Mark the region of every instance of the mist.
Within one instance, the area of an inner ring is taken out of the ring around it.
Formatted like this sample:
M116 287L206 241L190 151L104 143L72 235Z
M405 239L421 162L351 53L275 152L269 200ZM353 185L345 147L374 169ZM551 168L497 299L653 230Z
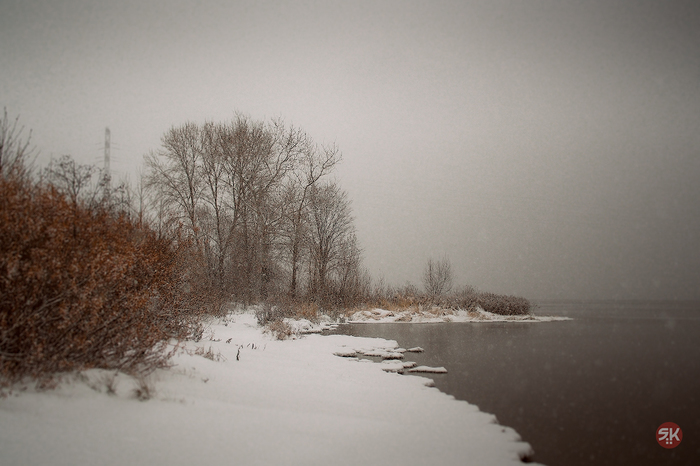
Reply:
M187 121L229 121L237 110L258 119L277 117L301 127L319 142L336 143L344 155L335 177L350 195L365 265L374 278L399 285L409 281L418 285L427 259L449 257L458 282L485 290L537 299L700 299L700 9L695 2L350 2L206 2L200 5L174 1L105 3L4 1L0 6L0 104L31 130L39 165L67 153L82 163L101 163L103 128L111 128L113 176L136 180L144 155L158 148L164 131Z

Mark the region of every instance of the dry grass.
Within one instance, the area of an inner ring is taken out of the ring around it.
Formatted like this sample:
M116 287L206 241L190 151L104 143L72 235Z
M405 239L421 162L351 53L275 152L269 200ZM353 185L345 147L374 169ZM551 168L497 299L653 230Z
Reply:
M134 397L140 401L147 401L154 395L152 387L146 379L145 377L137 377L136 381L138 386L133 390Z
M211 345L207 351L204 346L195 348L194 354L211 360L216 362L225 361L226 359L221 353L220 351L216 353L213 352L213 347L212 349Z

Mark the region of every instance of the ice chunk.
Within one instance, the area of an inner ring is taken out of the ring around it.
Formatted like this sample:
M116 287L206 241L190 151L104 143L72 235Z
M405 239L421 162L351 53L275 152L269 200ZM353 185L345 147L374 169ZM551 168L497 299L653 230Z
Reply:
M424 352L424 349L420 347L412 347L414 348L410 348L404 351L409 352L419 353Z
M447 373L447 372L446 368L442 367L417 366L408 370L408 372L415 373Z

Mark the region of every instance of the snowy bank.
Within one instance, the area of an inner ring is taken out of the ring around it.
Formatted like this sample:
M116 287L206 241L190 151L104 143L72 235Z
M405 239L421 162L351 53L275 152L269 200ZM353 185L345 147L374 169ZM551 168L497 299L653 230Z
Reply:
M435 307L431 308L419 308L415 306L407 309L392 311L377 308L357 311L348 317L348 323L429 323L456 322L543 322L567 320L572 320L567 317L524 315L501 315L488 312L480 308L468 311L444 309Z
M145 386L125 375L95 370L67 379L54 390L40 392L28 387L0 400L0 448L2 465L192 465L196 464L315 465L465 465L494 465L519 464L520 458L532 452L513 430L496 424L495 417L428 386L431 381L423 377L395 374L382 370L387 364L336 356L375 350L399 354L397 342L337 335L325 336L313 334L296 340L276 341L258 329L253 314L240 314L212 324L202 342L189 342L175 358L173 367L155 372ZM138 402L136 392L151 399Z

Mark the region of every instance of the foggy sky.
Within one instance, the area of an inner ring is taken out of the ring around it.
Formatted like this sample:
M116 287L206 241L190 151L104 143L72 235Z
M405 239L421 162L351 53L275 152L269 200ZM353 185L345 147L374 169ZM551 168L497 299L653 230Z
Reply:
M330 2L104 2L0 0L0 104L32 131L39 164L66 153L82 163L101 163L104 127L112 129L112 170L134 180L144 154L158 149L163 132L186 121L229 120L237 110L257 119L280 117L306 130L318 142L336 142L345 158L335 176L351 197L365 264L373 276L401 286L408 280L418 285L425 260L449 256L458 280L483 290L540 298L700 298L700 9L694 1Z

